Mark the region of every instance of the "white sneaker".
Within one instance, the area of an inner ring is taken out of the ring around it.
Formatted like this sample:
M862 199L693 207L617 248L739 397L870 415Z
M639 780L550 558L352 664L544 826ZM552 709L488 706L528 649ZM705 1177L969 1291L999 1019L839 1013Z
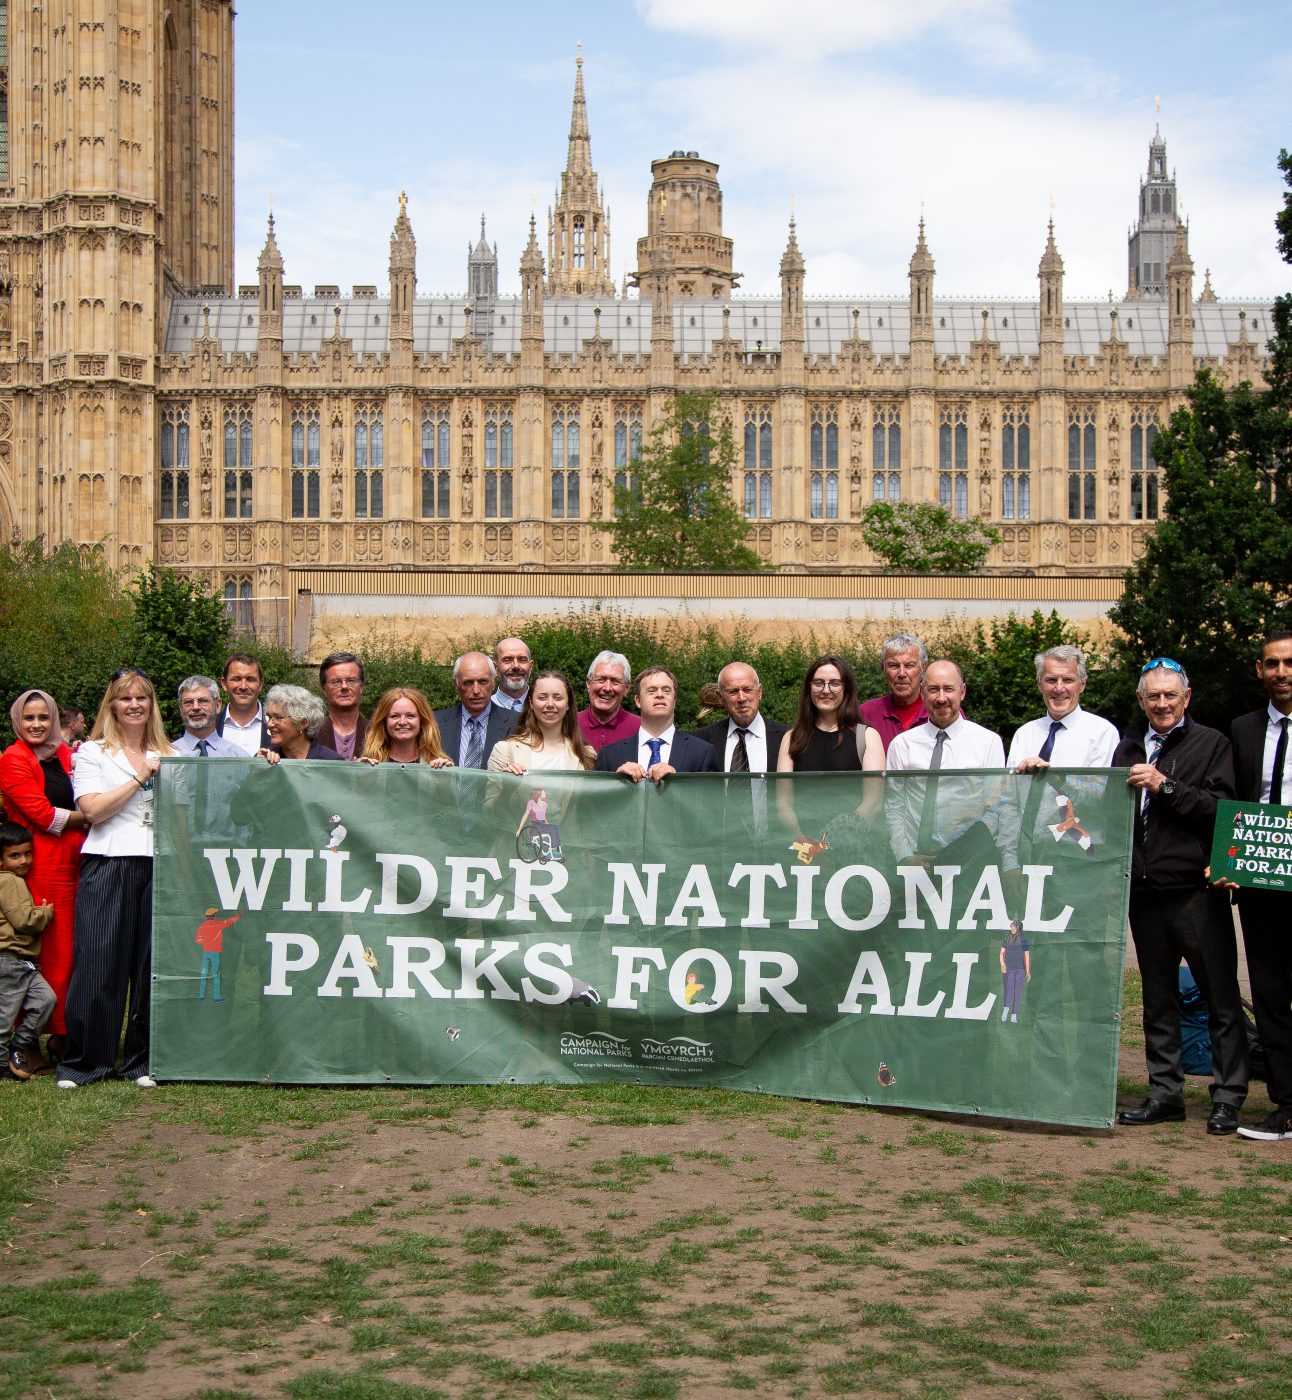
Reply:
M78 1082L70 1079L57 1079L57 1088L61 1090L71 1090L81 1087Z
M132 1081L135 1086L139 1088L149 1089L158 1087L157 1081L149 1075L145 1074L136 1078Z

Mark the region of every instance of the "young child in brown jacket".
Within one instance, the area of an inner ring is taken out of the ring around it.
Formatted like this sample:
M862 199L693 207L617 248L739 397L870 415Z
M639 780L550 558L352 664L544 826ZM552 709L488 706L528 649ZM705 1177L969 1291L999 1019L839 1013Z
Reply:
M51 903L35 906L25 880L32 866L33 850L31 832L17 823L0 822L0 1077L25 1080L48 1068L40 1054L38 1036L52 1013L57 997L40 973L37 963L42 933L54 915ZM21 1021L16 1031L13 1024L21 1013Z

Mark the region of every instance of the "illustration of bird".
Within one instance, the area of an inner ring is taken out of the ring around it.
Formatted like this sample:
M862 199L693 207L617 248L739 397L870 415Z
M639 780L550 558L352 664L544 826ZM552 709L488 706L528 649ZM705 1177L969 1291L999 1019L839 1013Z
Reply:
M327 849L332 850L337 850L345 839L348 831L345 826L341 824L341 816L333 814L328 820L332 828L329 834Z
M371 946L364 947L364 960L367 965L376 972L380 971L379 965Z
M1052 833L1056 842L1060 842L1067 831L1074 830L1079 833L1078 844L1085 852L1091 848L1092 842L1088 832L1081 824L1075 812L1072 800L1063 794L1058 794L1055 799L1063 814L1063 819L1058 823L1050 825L1047 829Z
M877 1079L880 1085L886 1088L892 1086L897 1082L894 1074L889 1068L885 1062L881 1061L878 1068Z

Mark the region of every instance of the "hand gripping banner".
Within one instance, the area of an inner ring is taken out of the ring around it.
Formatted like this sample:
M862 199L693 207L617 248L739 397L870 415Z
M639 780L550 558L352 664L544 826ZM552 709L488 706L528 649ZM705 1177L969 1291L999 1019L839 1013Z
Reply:
M151 1072L164 1079L361 1083L629 1082L698 1085L1088 1126L1110 1126L1114 1112L1133 806L1122 770L1050 770L1037 778L991 773L673 776L661 788L600 774L535 773L526 777L415 766L179 759L164 761L157 802Z

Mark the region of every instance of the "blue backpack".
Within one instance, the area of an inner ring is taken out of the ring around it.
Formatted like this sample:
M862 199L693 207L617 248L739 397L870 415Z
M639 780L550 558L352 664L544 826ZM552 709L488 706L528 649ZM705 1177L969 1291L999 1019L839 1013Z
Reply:
M1212 1049L1208 1027L1208 1006L1187 964L1182 962L1179 969L1179 985L1178 1000L1181 1030L1181 1052L1182 1066L1186 1074L1210 1077L1213 1071ZM1263 1081L1266 1077L1265 1051L1256 1029L1251 1006L1244 999L1242 1006L1247 1038L1250 1079Z

